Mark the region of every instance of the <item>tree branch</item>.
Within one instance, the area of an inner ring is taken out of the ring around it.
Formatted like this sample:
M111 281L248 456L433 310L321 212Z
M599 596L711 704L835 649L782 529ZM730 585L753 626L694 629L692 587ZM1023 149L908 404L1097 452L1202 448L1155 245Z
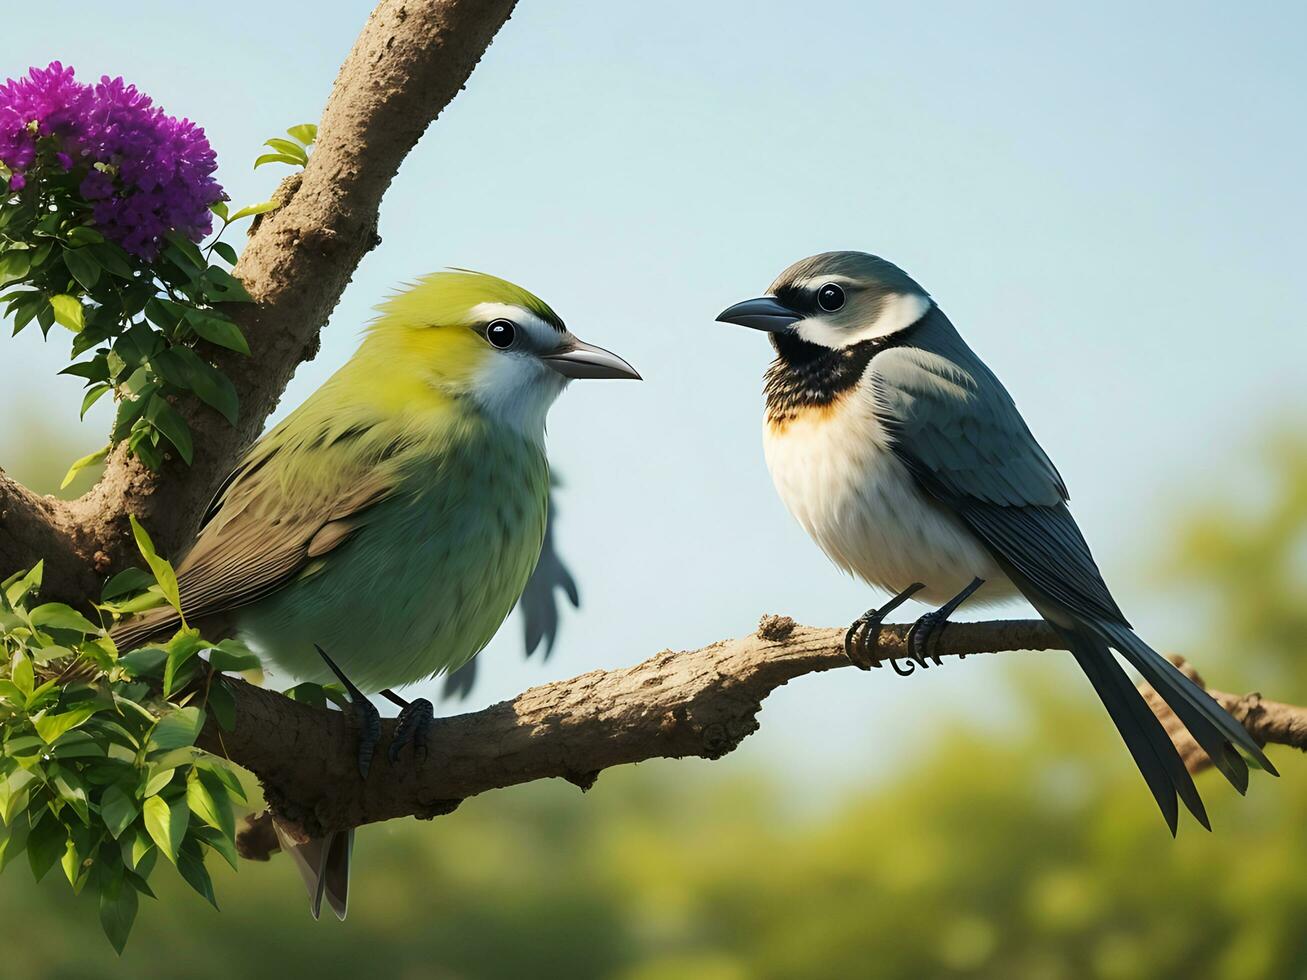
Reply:
M317 353L317 337L363 256L376 245L379 205L399 166L429 125L461 89L515 4L515 0L380 0L336 78L306 170L280 187L283 206L263 218L240 258L235 272L257 303L228 310L247 336L252 357L217 352L215 360L237 387L241 407L240 422L234 428L209 409L192 405L188 416L199 451L192 467L171 459L158 474L129 458L121 447L110 456L101 482L82 499L69 503L38 499L10 483L0 486L0 576L46 558L45 594L77 603L99 592L86 569L102 574L136 558L126 516L134 513L148 528L162 553L177 555L190 543L208 499L262 427L298 364Z
M407 751L398 766L376 764L365 784L356 772L356 734L347 715L313 708L240 682L236 686L237 718L234 732L205 731L203 745L257 774L273 811L311 835L408 815L427 818L451 811L462 799L491 790L556 776L588 789L603 769L655 758L721 757L758 728L757 713L771 691L802 675L851 666L843 654L843 630L803 627L784 617L764 617L757 634L686 652L665 651L631 668L595 672L528 690L516 698L474 713L434 721L427 759L410 761ZM950 624L939 640L942 657L1016 650L1064 649L1058 635L1042 620ZM1259 740L1307 747L1307 710L1213 692L1225 704L1245 704L1236 715ZM905 658L908 626L885 626L880 639L880 656ZM383 745L390 738L393 722L383 722Z

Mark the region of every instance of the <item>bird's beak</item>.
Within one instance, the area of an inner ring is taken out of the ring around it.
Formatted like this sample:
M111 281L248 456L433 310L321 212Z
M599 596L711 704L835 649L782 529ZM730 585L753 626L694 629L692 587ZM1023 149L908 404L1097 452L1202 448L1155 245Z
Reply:
M795 322L802 319L802 315L789 308L772 296L764 296L738 303L728 308L718 315L716 319L720 322L736 324L773 333L787 333Z
M629 379L642 380L638 372L622 358L607 350L573 339L564 346L550 353L541 356L542 362L568 379Z

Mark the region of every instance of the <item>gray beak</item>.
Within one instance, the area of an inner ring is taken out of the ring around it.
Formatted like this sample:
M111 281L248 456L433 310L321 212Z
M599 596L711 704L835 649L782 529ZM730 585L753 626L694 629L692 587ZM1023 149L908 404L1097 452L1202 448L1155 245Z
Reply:
M725 310L716 317L717 321L740 325L773 333L788 333L791 325L802 318L801 314L795 312L770 295L739 302Z
M565 377L573 379L629 379L642 380L638 372L626 361L612 352L574 339L562 348L541 356L542 362Z

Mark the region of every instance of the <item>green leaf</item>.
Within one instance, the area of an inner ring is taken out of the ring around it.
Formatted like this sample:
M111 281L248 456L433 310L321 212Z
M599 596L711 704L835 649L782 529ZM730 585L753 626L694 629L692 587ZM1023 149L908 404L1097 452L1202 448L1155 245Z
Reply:
M239 857L233 840L226 837L221 833L208 826L191 828L190 837L203 843L213 850L218 852L234 870L239 870Z
M210 711L221 728L225 731L233 731L235 727L235 700L230 690L220 678L214 678L210 686L206 702L206 708Z
M253 205L247 206L239 210L230 217L230 221L234 222L246 217L264 214L272 211L281 206L277 201L269 200Z
M78 774L72 769L59 767L51 782L59 798L65 803L70 806L85 825L89 825L89 805L86 785Z
M146 677L157 675L166 662L167 652L154 646L135 650L121 657L118 662L134 677Z
M111 441L118 441L126 437L137 420L147 407L149 397L160 387L156 381L145 385L137 397L125 397L119 403L111 433Z
M128 854L125 859L133 870L142 869L142 863L152 856L157 857L158 852L148 833L138 827L133 830ZM145 874L154 863L151 859L149 866L140 872Z
M203 270L207 264L201 252L194 242L178 231L170 231L165 236L167 241L181 251L189 262L198 270Z
M8 738L5 742L3 747L5 755L17 758L34 755L45 749L45 742L40 738L34 735L19 735Z
M34 721L34 727L38 735L49 745L65 733L80 726L101 709L99 705L84 705L56 715L47 715Z
M231 425L236 423L239 411L239 400L234 386L229 378L187 347L176 347L171 350L183 373L188 386L200 399L223 415Z
M242 283L225 270L217 266L210 266L202 275L203 295L211 303L248 303L253 302Z
M211 879L205 866L199 845L194 841L188 841L181 850L177 863L178 871L186 882L216 909L218 908Z
M27 848L29 864L35 879L39 882L64 852L67 840L67 834L63 825L51 814L47 812L41 821L33 827L28 837Z
M66 294L59 294L51 297L49 301L52 309L55 321L76 333L80 332L85 326L84 309L80 300L73 296Z
M159 720L151 734L151 744L153 750L169 750L193 745L203 726L204 720L203 712L197 707L191 706L172 711Z
M26 573L16 573L4 581L5 599L14 606L24 603L30 593L40 588L43 576L43 558Z
M27 250L12 249L0 255L0 285L20 280L27 276L30 268L30 256Z
M225 222L229 221L229 211L227 202L219 200L210 205L211 212Z
M180 673L188 662L197 654L203 645L197 634L182 631L167 646L168 654L163 679L163 692L165 697L170 697L178 685L189 679L191 672Z
M32 623L38 627L75 630L85 634L98 633L100 628L74 609L63 603L47 603L32 609L30 615Z
M158 555L148 534L133 515L128 515L138 549L144 557L160 588L170 604L185 621L181 606L179 591L176 575L170 563Z
M212 776L193 768L188 775L187 786L187 802L191 811L207 824L220 832L229 839L235 839L235 818L231 803L224 785Z
M125 873L119 868L117 874L112 874L106 869L102 869L99 890L99 916L103 931L118 954L123 952L138 911L139 899L137 890L125 882Z
M36 775L29 770L20 768L10 773L0 785L0 816L6 825L12 827L15 821L15 817L27 807L33 787L33 783L37 781Z
M135 280L135 272L128 254L119 246L113 243L105 242L91 247L91 252L103 268L115 277L126 280Z
M302 145L306 147L312 145L316 139L318 128L316 124L306 123L290 127L287 131L290 136Z
M105 242L104 235L88 225L79 225L69 229L66 235L66 239L73 247L98 244Z
M169 860L176 863L189 819L189 811L185 800L180 798L170 803L160 796L152 796L146 800L143 807L144 825L152 840Z
M213 344L247 355L251 352L245 339L236 323L218 315L197 310L187 310L185 317L186 321L199 336Z
M166 331L173 331L180 321L185 310L184 306L162 297L153 297L145 305L144 312L148 320Z
M247 802L247 795L236 773L228 766L216 757L206 755L199 758L196 765L214 776L225 786L232 797L242 802Z
M306 165L308 160L307 152L302 144L281 138L272 138L265 141L265 145L269 147L278 153L290 158L294 162L301 166Z
M93 290L100 277L101 268L93 253L89 249L78 248L74 249L65 249L63 255L64 262L69 271L79 284L88 291Z
M145 784L142 791L145 798L157 795L171 782L175 775L177 766L161 766L156 769L152 768L150 777Z
M150 574L139 568L129 567L111 577L103 588L101 596L102 601L107 601L140 591L149 587L155 580Z
M115 783L104 791L99 804L101 819L112 836L117 839L133 824L140 813L140 809L132 795Z
M262 665L259 657L237 640L222 640L209 654L209 664L212 670L220 672L227 671L236 672L261 669Z
M112 386L105 384L97 384L88 391L83 400L79 415L79 420L83 420L86 414L93 405L105 394L112 390ZM62 490L68 485L69 477L65 476L65 482L61 487Z
M29 657L19 652L15 657L12 664L10 678L24 696L30 698L33 692L35 683L33 666Z
M238 260L238 256L235 250L230 244L223 242L215 242L212 247L215 252L231 265L235 265Z
M0 871L7 867L9 863L26 849L30 828L28 820L24 818L12 822L0 832Z
M83 730L79 730L68 734L59 739L58 743L51 749L50 754L56 759L81 759L94 758L103 759L107 755L105 743ZM87 772L89 777L94 770Z
M261 155L255 160L254 167L256 169L261 166L270 163L285 163L297 166L303 166L307 161L307 159L302 160L295 156L285 153L271 153Z

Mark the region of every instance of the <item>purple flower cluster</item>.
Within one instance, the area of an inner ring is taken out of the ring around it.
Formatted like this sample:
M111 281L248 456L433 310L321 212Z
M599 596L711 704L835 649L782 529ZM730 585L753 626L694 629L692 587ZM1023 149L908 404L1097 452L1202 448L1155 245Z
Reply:
M175 230L193 241L199 241L212 230L211 205L225 198L222 189L213 177L217 158L202 129L188 120L171 117L133 86L106 76L93 87L75 81L73 70L55 61L45 69L31 69L26 77L0 85L0 161L10 170L9 189L20 191L44 164L75 172L81 197L91 204L92 222L97 229L130 252L149 260L155 257L167 232Z

